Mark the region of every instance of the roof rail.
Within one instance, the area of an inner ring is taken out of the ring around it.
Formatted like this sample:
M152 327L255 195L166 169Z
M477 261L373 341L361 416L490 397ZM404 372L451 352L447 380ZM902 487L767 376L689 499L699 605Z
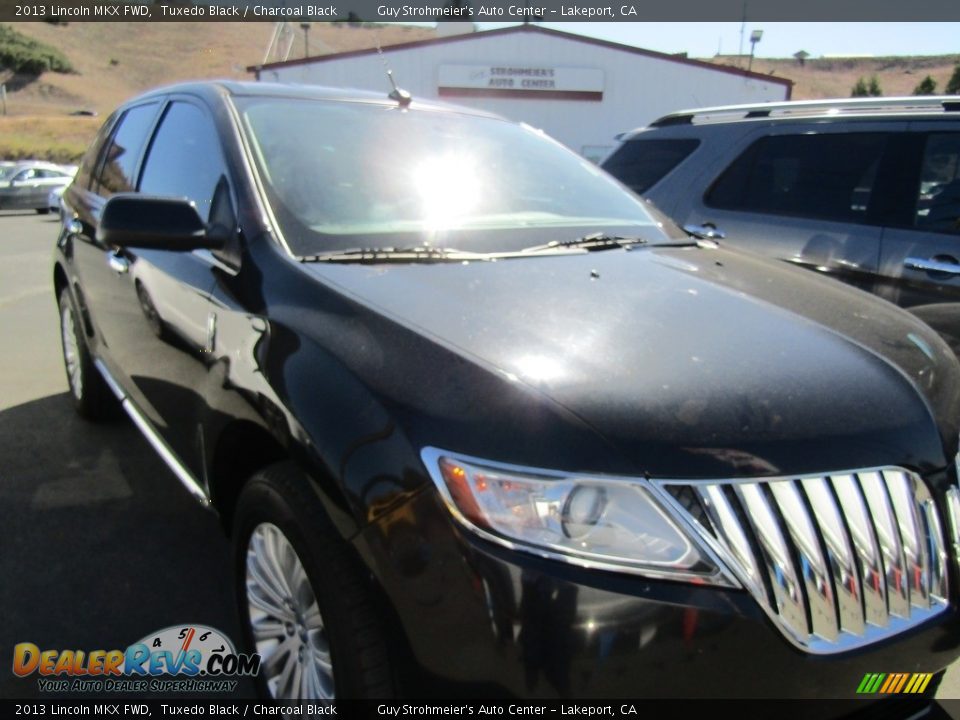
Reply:
M667 114L650 123L650 127L707 122L727 122L732 120L777 117L798 117L818 115L845 115L891 113L911 113L922 112L929 113L960 112L960 96L908 96L906 97L848 98L778 102L722 106L683 110Z

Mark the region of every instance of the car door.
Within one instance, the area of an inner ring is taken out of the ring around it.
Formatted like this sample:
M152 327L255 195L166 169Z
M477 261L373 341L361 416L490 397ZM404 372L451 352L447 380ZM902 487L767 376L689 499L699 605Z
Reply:
M202 476L203 441L200 426L204 410L202 391L216 330L209 294L215 282L214 269L222 266L209 251L185 252L135 248L118 249L110 259L124 298L109 309L109 323L116 333L111 351L131 383L131 396L147 413L181 462L196 476ZM205 105L188 97L174 97L163 110L139 171L138 192L150 195L185 198L194 202L203 220L209 223L212 213L222 214L215 205L234 207L229 176L215 123Z
M874 200L874 189L891 139L906 129L906 122L844 122L842 126L828 123L799 125L772 124L743 138L733 160L706 172L697 182L698 193L685 193L689 200L677 204L674 215L683 225L713 225L725 232L728 243L805 267L872 291L879 265L881 226L874 216L879 206Z
M960 353L960 121L918 121L911 123L909 136L904 148L899 195L891 204L895 209L883 231L880 275L883 283L877 294L908 309L925 321L941 334L956 352Z
M138 166L161 106L158 100L128 107L115 121L91 172L87 186L76 188L72 195L70 241L72 263L76 276L75 291L87 321L92 327L96 353L115 377L126 387L131 386L114 351L120 348L120 329L114 322L118 308L129 300L124 278L113 269L115 251L97 240L96 231L105 201L116 192L129 192L135 189Z
M68 184L72 179L65 173L52 169L41 169L40 176L37 184L36 193L31 199L31 208L44 208L48 207L48 199L50 191L57 187L62 187Z
M25 199L25 207L32 209L46 207L47 196L51 188L56 181L57 175L45 168L39 168L34 171L34 175L30 183Z
M35 206L31 203L37 194L41 179L40 171L34 168L28 168L20 171L13 178L7 193L7 200L3 206L8 209L29 209Z

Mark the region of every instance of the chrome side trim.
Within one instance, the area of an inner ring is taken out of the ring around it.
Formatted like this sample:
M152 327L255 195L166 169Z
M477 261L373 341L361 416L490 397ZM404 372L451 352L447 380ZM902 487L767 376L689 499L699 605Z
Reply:
M157 453L187 490L202 506L212 510L210 498L203 489L201 485L179 458L156 431L129 396L122 388L100 359L94 359L94 364L111 390L120 402L124 410Z

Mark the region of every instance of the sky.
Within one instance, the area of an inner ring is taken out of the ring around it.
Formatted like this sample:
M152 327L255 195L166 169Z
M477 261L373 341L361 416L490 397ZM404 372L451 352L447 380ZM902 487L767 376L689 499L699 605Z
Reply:
M752 30L763 29L763 36L756 48L756 57L789 57L802 48L814 58L826 55L867 56L960 54L960 23L868 23L797 23L751 23L748 18L744 35L744 53L749 52L749 37ZM737 54L740 44L741 22L721 22L655 23L633 22L606 23L596 22L544 22L542 26L669 53L686 52L693 57L711 57L719 51L725 54ZM516 23L477 23L480 29L491 29Z

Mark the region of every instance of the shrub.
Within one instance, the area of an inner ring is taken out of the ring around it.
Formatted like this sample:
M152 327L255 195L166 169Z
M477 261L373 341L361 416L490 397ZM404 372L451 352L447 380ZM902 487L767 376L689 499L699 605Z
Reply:
M38 75L44 72L51 71L63 73L73 73L75 70L65 55L58 49L25 36L11 27L4 25L0 25L0 67L19 73Z
M921 96L936 95L936 81L928 74L915 88L913 92L913 96Z
M955 68L951 77L948 81L945 90L946 94L957 95L955 94L960 94L960 63L958 63Z
M851 92L851 97L877 97L883 94L876 75L870 77L869 81L865 81L862 76L858 79Z

